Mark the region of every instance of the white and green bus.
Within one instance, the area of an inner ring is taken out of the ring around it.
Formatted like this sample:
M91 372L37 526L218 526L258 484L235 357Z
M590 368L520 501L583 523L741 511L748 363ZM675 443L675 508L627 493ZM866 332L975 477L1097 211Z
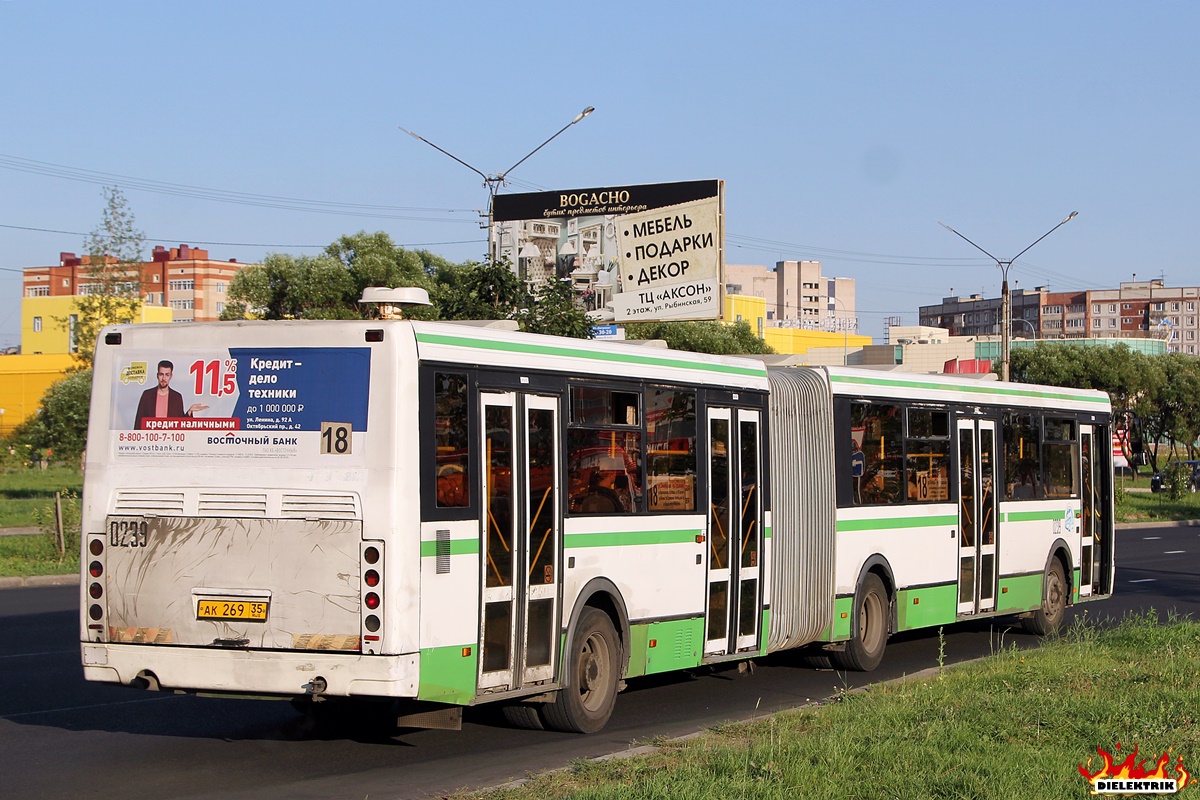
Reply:
M843 668L872 669L892 633L992 615L1021 615L1035 632L1052 630L1071 604L1110 595L1114 570L1109 400L1103 393L854 369L767 368L758 360L533 335L461 324L389 320L122 325L104 329L96 354L83 504L82 659L86 678L156 690L286 698L317 711L353 700L383 702L405 726L456 727L466 706L496 701L515 724L591 733L605 725L625 680L803 647Z

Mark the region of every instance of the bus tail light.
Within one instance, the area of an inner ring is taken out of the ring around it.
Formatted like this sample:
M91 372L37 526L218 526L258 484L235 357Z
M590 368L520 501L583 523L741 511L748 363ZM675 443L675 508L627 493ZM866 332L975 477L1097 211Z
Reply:
M106 557L106 543L103 535L90 535L87 540L87 554L92 558L87 562L85 578L86 598L85 596L87 637L91 642L104 642L107 638L105 589Z
M382 652L382 636L381 632L384 610L385 595L384 591L383 542L371 541L361 543L360 552L361 597L360 602L361 624L361 652L365 654L377 654Z

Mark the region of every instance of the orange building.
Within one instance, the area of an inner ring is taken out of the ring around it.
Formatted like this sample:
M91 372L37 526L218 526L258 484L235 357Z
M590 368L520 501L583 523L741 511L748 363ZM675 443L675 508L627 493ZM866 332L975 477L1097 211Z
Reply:
M235 260L217 261L210 259L208 250L181 245L167 249L161 246L154 247L151 261L141 264L140 293L145 306L170 308L173 321L216 321L224 308L229 283L235 273L249 265L240 263ZM57 266L31 267L24 269L23 296L25 300L46 297L76 296L88 293L91 257L62 252Z

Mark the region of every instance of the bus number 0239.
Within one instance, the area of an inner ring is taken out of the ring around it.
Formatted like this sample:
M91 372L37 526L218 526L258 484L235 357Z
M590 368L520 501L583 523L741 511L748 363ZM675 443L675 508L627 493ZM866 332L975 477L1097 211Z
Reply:
M351 453L352 435L352 427L351 423L333 422L322 422L320 436L320 454L347 455Z
M148 525L146 520L112 520L109 524L109 543L111 547L146 547L148 540Z

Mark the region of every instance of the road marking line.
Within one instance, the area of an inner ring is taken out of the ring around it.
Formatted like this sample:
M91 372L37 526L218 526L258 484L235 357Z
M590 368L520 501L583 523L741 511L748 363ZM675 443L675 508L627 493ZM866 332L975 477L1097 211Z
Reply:
M1164 554L1182 554L1188 552L1184 550L1173 550L1171 551L1165 551Z
M1135 580L1128 581L1131 583L1138 583L1155 582L1157 579L1139 579Z
M19 658L24 658L78 653L79 651L78 647L70 650L52 651L33 653L21 653L0 655L0 659Z
M0 715L0 719L14 719L23 717L93 709L132 704L153 702L174 699L183 695L171 695L110 703L102 703L79 706L21 712L10 714Z

